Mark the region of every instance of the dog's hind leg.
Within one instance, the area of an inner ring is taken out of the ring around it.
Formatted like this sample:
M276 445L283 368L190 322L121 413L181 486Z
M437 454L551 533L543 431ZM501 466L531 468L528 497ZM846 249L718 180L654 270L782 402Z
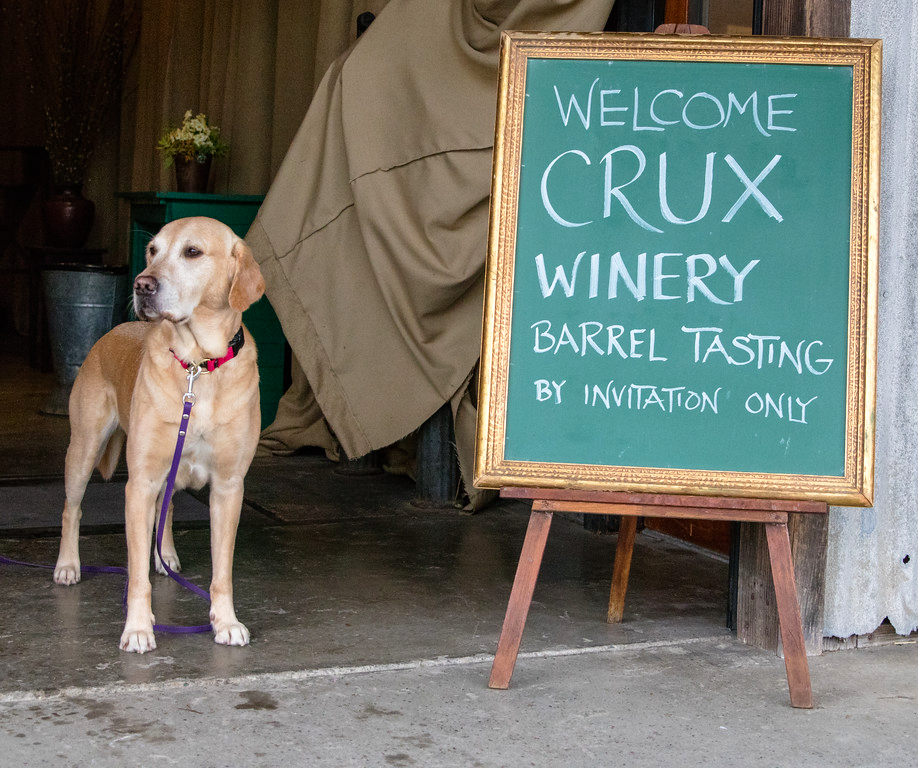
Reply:
M81 567L79 553L79 537L80 521L82 516L81 503L93 466L93 455L86 456L87 451L72 440L67 452L65 479L65 488L66 498L62 516L61 540L53 578L55 583L63 585L73 585L81 580Z
M173 517L173 504L170 499L162 535L161 547L162 557L168 567L174 572L179 572L182 567L175 547L172 527ZM154 535L158 535L158 530L163 500L162 492L157 499L154 522ZM156 571L163 575L169 575L162 563L159 554L154 546L154 559Z
M80 582L81 570L79 551L79 533L82 514L82 500L94 466L98 465L105 479L109 479L114 471L124 440L124 433L118 428L117 419L112 409L108 408L104 398L99 398L101 402L96 408L81 412L73 403L71 407L71 440L67 451L65 463L65 503L62 516L61 540L53 577L55 584L70 585Z

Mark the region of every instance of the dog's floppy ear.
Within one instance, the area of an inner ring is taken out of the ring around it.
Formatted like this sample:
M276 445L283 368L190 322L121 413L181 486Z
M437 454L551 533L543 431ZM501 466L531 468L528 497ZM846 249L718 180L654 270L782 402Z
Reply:
M255 260L249 247L243 240L237 239L233 248L233 256L235 263L235 270L229 294L229 303L233 310L242 312L261 297L265 290L265 283L259 267Z

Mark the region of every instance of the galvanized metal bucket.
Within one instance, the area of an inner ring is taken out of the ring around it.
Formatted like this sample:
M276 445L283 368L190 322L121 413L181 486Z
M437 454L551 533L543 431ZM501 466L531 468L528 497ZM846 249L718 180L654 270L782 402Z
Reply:
M127 319L130 295L129 279L126 268L113 268L88 265L61 265L43 270L42 277L46 303L49 335L53 365L57 380L57 387L41 410L44 414L67 415L70 391L80 366L94 343L116 325Z

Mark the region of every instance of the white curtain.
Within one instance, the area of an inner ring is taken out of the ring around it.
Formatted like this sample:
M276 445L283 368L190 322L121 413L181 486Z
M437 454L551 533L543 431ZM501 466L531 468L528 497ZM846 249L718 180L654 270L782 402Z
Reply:
M918 205L918 30L918 6L911 0L852 0L851 37L882 38L884 46L878 369L875 506L869 509L835 509L831 510L826 578L825 635L841 637L872 632L886 617L900 635L918 629L918 412L915 395L918 382Z

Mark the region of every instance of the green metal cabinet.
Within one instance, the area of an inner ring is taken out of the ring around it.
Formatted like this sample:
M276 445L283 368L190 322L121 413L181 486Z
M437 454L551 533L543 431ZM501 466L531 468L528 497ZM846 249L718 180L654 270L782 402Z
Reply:
M145 265L145 248L151 237L165 224L176 219L193 216L206 216L223 222L241 237L245 236L263 200L263 195L221 195L197 193L162 192L136 192L121 195L130 203L130 270L132 277L140 273ZM258 349L262 428L270 424L276 415L278 402L284 390L287 360L287 344L280 324L267 298L263 297L243 314L243 320L254 338Z

